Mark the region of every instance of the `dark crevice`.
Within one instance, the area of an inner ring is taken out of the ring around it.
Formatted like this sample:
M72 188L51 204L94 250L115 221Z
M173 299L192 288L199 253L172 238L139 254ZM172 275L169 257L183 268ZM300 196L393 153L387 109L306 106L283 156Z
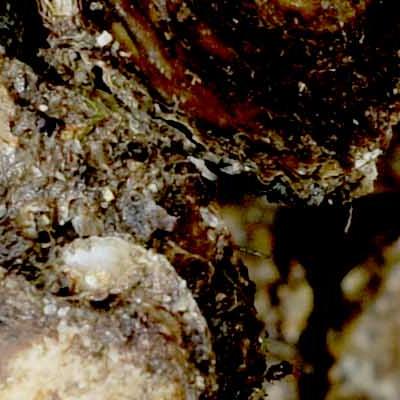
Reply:
M284 208L279 211L275 224L275 242L274 257L284 281L293 260L298 260L306 269L308 281L314 291L314 309L309 319L307 327L300 340L299 349L305 362L312 367L311 373L304 373L300 380L301 399L324 399L328 388L328 371L334 361L327 348L327 334L329 329L340 330L344 323L357 312L357 307L353 307L342 297L341 282L347 272L370 257L381 258L381 249L400 236L400 216L398 212L398 205L400 201L400 193L382 193L365 197L353 202L352 220L347 234L345 228L348 222L350 206L338 207L304 208ZM369 284L369 293L376 293L381 280L376 276Z
M46 37L47 39L47 32L43 25L37 8L37 4L35 0L3 0L0 4L0 44L5 47L7 55L15 57L26 63L41 73L47 70L48 66L38 55L38 50L47 46Z

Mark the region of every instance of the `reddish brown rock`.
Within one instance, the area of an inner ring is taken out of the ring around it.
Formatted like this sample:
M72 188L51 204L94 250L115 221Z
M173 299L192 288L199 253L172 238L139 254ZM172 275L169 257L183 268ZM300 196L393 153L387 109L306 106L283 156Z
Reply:
M149 1L138 4L127 0L114 0L103 3L101 10L91 11L89 2L85 12L89 19L112 33L128 57L119 61L121 69L138 69L148 85L158 92L166 114L178 112L179 119L189 127L189 134L203 146L203 156L222 174L258 176L261 188L254 184L252 191L262 190L274 201L307 203L342 202L372 191L376 173L376 162L391 138L392 128L399 119L392 105L397 101L399 23L395 15L394 2L364 1L355 3L348 1L245 1L238 4L221 0L213 1Z

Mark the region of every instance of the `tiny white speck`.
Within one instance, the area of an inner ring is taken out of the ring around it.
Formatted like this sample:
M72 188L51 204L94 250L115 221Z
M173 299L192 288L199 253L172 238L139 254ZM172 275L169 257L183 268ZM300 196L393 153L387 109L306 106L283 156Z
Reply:
M56 313L57 311L57 307L53 304L49 303L51 304L47 304L44 308L44 310L43 310L45 315L52 315Z
M108 32L107 31L103 31L96 39L96 42L99 47L103 47L111 43L113 39L112 35Z
M60 318L64 317L68 314L69 310L69 307L63 307L58 310L57 315Z
M203 389L205 388L205 384L204 379L202 376L197 376L196 379L196 387L202 390Z
M110 188L106 187L107 188L103 188L102 193L103 199L107 202L111 202L115 197L113 193Z
M306 88L306 84L303 82L299 81L298 84L298 89L301 94Z
M86 284L90 287L96 287L98 284L97 278L95 276L91 275L87 276L86 275L85 280Z
M156 193L158 192L158 188L156 184L154 183L153 183L149 185L148 188L151 191L149 192Z
M104 7L103 6L100 2L92 2L90 5L90 10L93 11L100 10Z
M19 93L23 93L25 89L25 85L26 85L25 79L23 75L19 75L15 78L14 85L14 86L17 92Z
M170 303L172 299L171 296L167 295L164 295L162 299L163 301L163 303Z

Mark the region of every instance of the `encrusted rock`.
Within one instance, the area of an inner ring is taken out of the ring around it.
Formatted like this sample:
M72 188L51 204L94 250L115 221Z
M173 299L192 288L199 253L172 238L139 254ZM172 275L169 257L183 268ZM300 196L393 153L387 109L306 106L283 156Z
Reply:
M153 0L141 4L128 0L101 1L103 7L94 11L83 2L85 16L99 29L107 28L113 35L119 48L119 69L130 75L132 62L146 78L147 85L156 90L163 99L163 111L168 119L177 118L187 127L183 131L198 142L201 152L197 158L204 160L220 175L241 175L257 177L250 190L263 192L273 201L310 204L333 203L339 204L372 191L378 157L387 146L392 134L392 128L400 119L393 106L399 100L397 91L399 55L398 50L399 24L396 18L395 1L304 0L244 1L239 3L220 0L196 1L192 0L166 1Z
M44 18L50 30L49 46L39 50L39 58L47 66L37 73L25 63L3 56L0 60L0 79L12 104L14 114L5 120L11 134L19 141L12 157L5 157L1 164L0 189L3 196L0 211L0 264L9 271L14 270L35 282L44 275L53 276L53 269L47 266L50 259L62 263L57 248L75 249L74 240L107 236L127 238L136 245L163 254L185 280L208 324L216 357L216 374L218 382L218 396L230 398L245 398L261 384L265 369L265 359L260 349L261 324L257 320L254 305L254 288L231 243L229 233L218 216L218 207L213 203L216 187L192 162L197 144L182 132L180 123L167 118L141 81L123 74L115 63L118 46L100 48L97 42L98 32L90 32L84 29L76 14L59 18ZM53 290L64 291L82 300L100 302L124 292L126 282L116 278L117 286L108 286L116 275L89 276L89 287L77 269L63 265L63 279L55 279Z
M47 271L42 277L45 290L41 290L15 274L3 276L0 281L0 348L3 354L0 364L0 399L88 399L100 398L109 400L116 399L197 399L203 396L212 397L216 390L215 359L206 322L186 285L165 258L118 238L93 238L76 241L61 251L60 261L50 261L52 272ZM63 296L56 286L59 281L67 282L63 288ZM102 290L106 297L100 300L96 295Z

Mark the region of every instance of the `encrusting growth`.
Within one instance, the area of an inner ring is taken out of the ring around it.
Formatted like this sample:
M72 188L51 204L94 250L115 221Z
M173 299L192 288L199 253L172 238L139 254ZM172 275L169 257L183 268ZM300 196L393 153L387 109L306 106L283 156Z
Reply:
M395 17L395 1L298 1L152 0L148 1L114 0L7 0L0 5L0 351L0 399L200 399L245 399L261 397L266 368L261 337L262 329L254 308L254 288L219 213L218 199L250 193L265 194L271 202L301 205L341 204L372 191L378 157L383 153L399 120L399 25Z

